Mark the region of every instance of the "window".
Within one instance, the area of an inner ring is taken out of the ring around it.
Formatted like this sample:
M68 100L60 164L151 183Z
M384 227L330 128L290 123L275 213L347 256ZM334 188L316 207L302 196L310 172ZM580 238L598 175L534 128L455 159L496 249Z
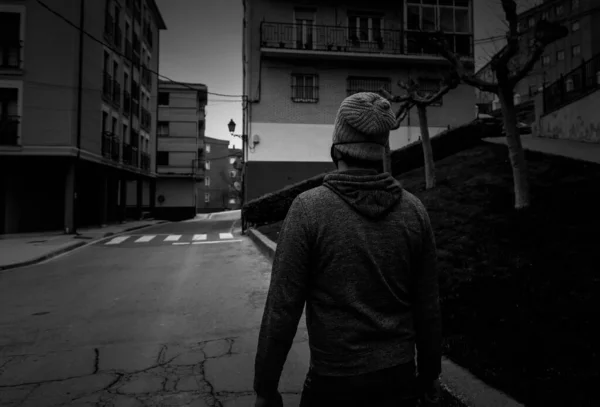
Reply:
M374 42L382 38L383 20L380 16L368 15L350 12L348 15L348 38L351 40Z
M235 198L231 198L229 201L230 204L236 204L236 200Z
M116 136L117 135L118 127L118 119L115 117L112 118L111 133Z
M571 9L574 10L578 9L579 7L579 0L572 0L571 3Z
M386 91L391 92L391 78L371 77L363 77L351 76L347 78L347 96L360 92L373 92L377 93L383 87Z
M129 143L128 125L124 124L122 126L122 136L125 142L128 143Z
M558 16L563 14L564 12L564 6L561 4L555 6L555 14Z
M211 146L210 144L206 144L205 149L206 149L206 153L210 153L211 151Z
M292 101L297 102L305 102L314 103L318 102L318 76L313 74L292 74Z
M168 92L159 92L158 97L158 105L167 106L169 105L170 100L169 96L170 96Z
M169 164L169 153L165 151L158 151L157 153L157 157L156 161L157 165L164 166L168 166Z
M235 163L236 159L235 157L231 157L229 160L230 164L233 165Z
M205 203L209 203L210 201L210 193L205 193Z
M542 20L549 20L549 12L550 11L546 10L542 12Z
M459 54L464 56L472 54L471 35L472 31L470 15L469 1L457 0L453 1L447 0L436 1L430 0L425 1L415 0L407 0L406 13L407 40L407 51L411 54L437 54L435 48L427 42L420 31L443 31L452 49Z
M21 12L0 12L0 37L2 42L2 46L0 49L0 67L7 68L21 68Z
M162 137L160 136L165 137L170 135L170 127L169 122L163 121L159 121L157 124L157 136Z
M575 57L580 55L581 54L581 50L580 45L576 45L572 47L572 56L574 56Z
M528 21L528 26L529 28L533 28L535 26L536 22L534 17L530 17Z
M4 88L0 88L0 145L17 145L19 142L19 88Z
M210 176L206 176L205 179L205 186L210 186Z
M207 160L205 163L205 168L206 170L210 170L210 164L211 164L210 160Z
M572 31L575 32L579 30L580 28L580 22L578 21L574 21L572 24Z
M530 47L533 47L535 45L536 39L534 38L529 39L529 43L528 41Z
M235 170L230 170L230 177L232 178L236 177L237 171Z
M537 88L538 88L535 84L531 84L530 86L529 84L529 96L532 97L536 95L537 93Z
M559 50L561 51L557 51L557 60L559 61L563 61L565 57L564 50Z
M300 49L313 49L313 32L315 29L315 9L307 8L296 8L294 13L295 17L295 33L296 47Z
M416 93L423 97L431 96L440 90L440 84L439 80L427 78L419 78L418 83L419 81L419 91ZM442 106L443 102L443 97L436 101L429 106Z
M549 66L550 62L550 56L546 55L545 54L542 58L542 66Z

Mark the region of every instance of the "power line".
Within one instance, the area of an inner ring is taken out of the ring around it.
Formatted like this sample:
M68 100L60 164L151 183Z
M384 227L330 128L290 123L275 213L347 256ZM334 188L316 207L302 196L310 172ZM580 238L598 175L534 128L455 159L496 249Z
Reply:
M71 21L60 13L50 7L40 0L35 0L48 11L61 19L66 22L73 27L84 34L94 41L106 47L123 58L133 62L131 58L128 57L120 51L117 50L103 41L97 38ZM187 84L182 82L178 82L170 78L148 68L149 67L143 67L148 71L156 75L157 77L162 78L174 84L180 85L195 91L199 90ZM245 95L234 95L224 94L212 92L207 92L208 94L225 97L245 98Z

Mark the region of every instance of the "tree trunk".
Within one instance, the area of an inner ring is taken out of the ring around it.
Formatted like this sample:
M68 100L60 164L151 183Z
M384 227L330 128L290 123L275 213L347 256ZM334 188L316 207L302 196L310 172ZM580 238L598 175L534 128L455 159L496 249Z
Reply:
M516 210L529 208L530 203L530 194L526 162L519 132L517 128L517 111L513 97L513 90L501 85L498 96L500 100L504 121L509 157L511 163L513 175L515 200L515 206Z
M430 189L436 187L435 165L428 127L427 112L427 106L418 104L417 106L422 142L422 146L424 158L425 175L426 183L426 189Z
M383 171L388 173L392 176L391 159L391 152L389 143L389 139L386 145L383 157Z

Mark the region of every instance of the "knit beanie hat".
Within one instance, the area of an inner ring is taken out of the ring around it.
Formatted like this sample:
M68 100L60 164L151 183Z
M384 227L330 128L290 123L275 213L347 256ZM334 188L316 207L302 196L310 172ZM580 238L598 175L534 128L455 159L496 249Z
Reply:
M389 102L378 94L370 92L360 92L345 98L341 104L336 117L333 135L333 146L340 152L353 158L374 161L381 160L386 146L389 142L389 131L396 126L396 118Z

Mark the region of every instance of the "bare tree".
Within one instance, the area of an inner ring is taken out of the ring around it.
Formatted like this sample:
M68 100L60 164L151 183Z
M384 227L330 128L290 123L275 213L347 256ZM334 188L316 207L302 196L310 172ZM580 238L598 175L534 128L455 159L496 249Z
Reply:
M381 94L392 103L404 102L397 114L397 117L405 117L411 107L416 106L418 111L423 151L426 185L426 189L434 188L436 184L435 165L429 131L427 112L427 107L436 102L451 90L456 88L460 82L458 76L454 72L449 76L441 81L440 88L436 91L423 91L417 81L411 79L408 83L398 82L398 86L404 90L404 95L400 96L393 96L383 89L379 90ZM400 122L396 123L399 127Z
M506 46L493 56L490 62L490 66L496 78L495 82L484 81L468 71L457 54L453 52L444 37L443 33L438 33L431 37L440 52L451 64L462 81L484 92L489 92L498 95L502 110L510 161L512 168L514 182L515 208L520 209L528 208L530 204L530 194L526 163L522 146L520 135L517 130L517 114L514 99L514 90L516 86L532 69L543 53L546 47L557 40L566 36L568 32L566 28L558 24L540 20L536 25L533 45L530 53L520 68L515 70L511 69L511 61L519 54L520 46L517 7L515 0L500 0L508 27Z

